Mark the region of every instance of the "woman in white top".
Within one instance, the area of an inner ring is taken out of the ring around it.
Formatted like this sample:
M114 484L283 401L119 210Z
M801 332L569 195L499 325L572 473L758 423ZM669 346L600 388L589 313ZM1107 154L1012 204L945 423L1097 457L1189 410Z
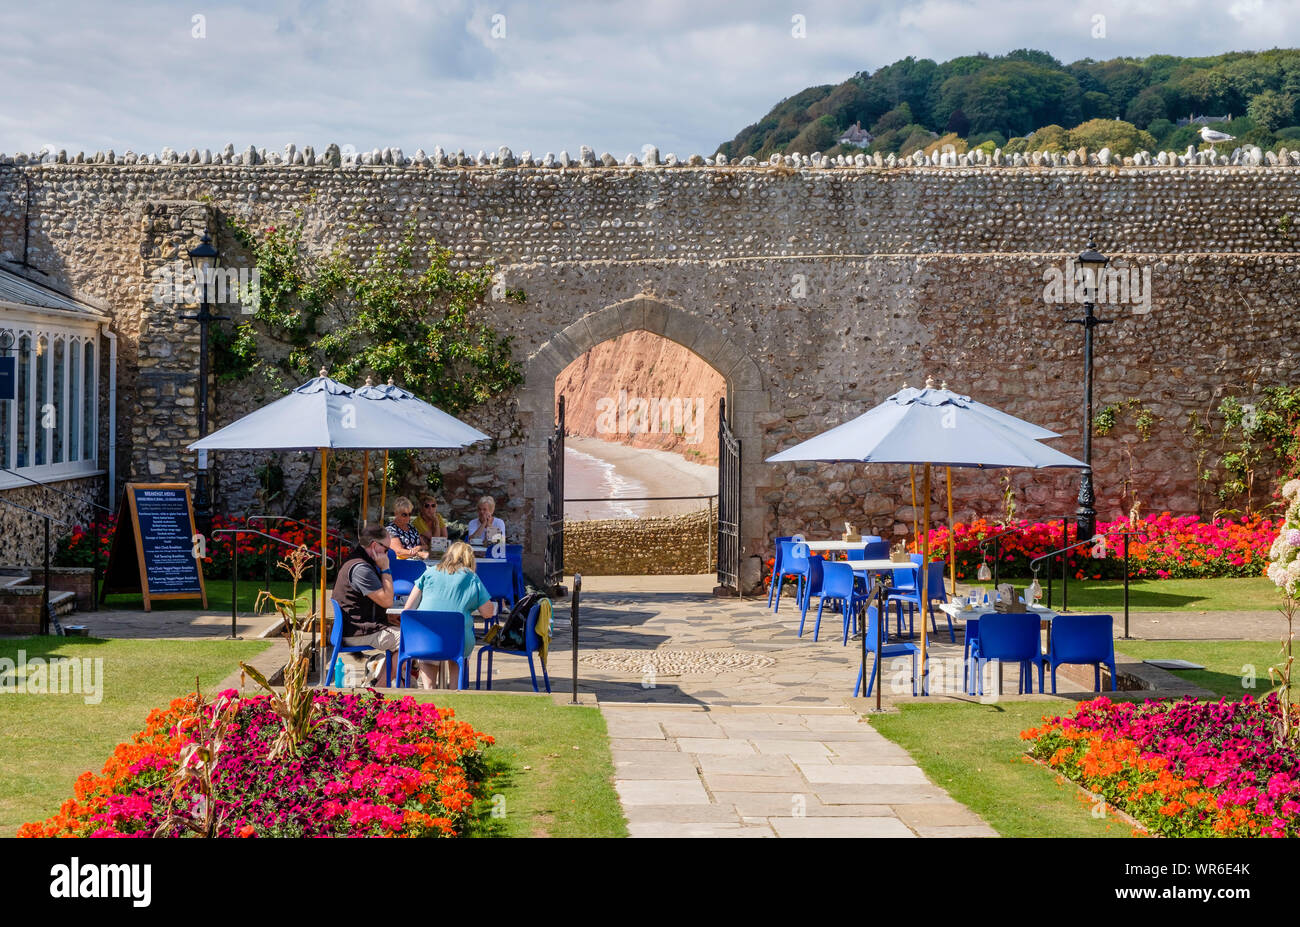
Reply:
M477 508L478 517L470 521L466 540L472 543L479 543L485 546L499 539L501 544L505 542L505 526L502 519L494 517L495 501L491 496L484 496L478 501Z

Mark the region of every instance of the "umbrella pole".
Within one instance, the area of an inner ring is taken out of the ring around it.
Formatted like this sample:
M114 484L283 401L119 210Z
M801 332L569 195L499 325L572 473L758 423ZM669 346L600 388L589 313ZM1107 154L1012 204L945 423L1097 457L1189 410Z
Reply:
M953 533L952 470L949 466L946 470L946 476L948 527L948 554L952 595L956 599L957 589L955 566L955 541Z
M321 659L324 660L325 623L327 605L326 594L326 581L327 529L326 525L327 513L327 492L328 448L321 448L321 525L320 546L321 556L319 574L320 591L319 604L319 627L318 648L321 653Z
M913 535L914 543L919 544L919 530L916 515L917 506L916 491L916 478L914 465L909 464L909 468L911 495L911 501L913 516Z
M928 590L927 586L928 576L929 553L930 549L928 532L930 520L931 465L926 463L924 469L923 485L924 507L923 525L926 529L923 539L923 557L921 566L920 597L919 595L922 629L920 663L921 686L920 691L922 695L928 695L928 626L927 622L928 612Z
M389 451L385 449L384 453L383 466L381 472L381 505L380 522L382 525L386 517L386 496L387 474L389 458Z
M369 465L369 450L365 450L363 456L363 477L362 500L362 509L361 526L363 529L368 526L368 511Z

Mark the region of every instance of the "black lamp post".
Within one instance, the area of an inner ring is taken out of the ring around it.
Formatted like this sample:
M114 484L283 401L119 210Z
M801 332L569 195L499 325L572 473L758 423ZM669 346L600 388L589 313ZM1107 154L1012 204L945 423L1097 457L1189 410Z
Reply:
M198 320L200 328L200 360L198 400L198 422L200 439L207 436L208 376L208 327L211 322L224 320L225 317L212 315L209 310L208 285L219 263L219 255L205 230L199 244L188 253L196 279L202 287L200 309L197 315L187 316L182 318ZM200 450L195 503L195 515L199 531L206 536L210 532L212 520L212 502L209 489L206 452Z
M1113 320L1098 318L1094 312L1098 291L1102 281L1102 273L1110 259L1097 251L1094 243L1090 240L1085 251L1078 256L1077 260L1084 273L1085 297L1083 318L1067 320L1067 324L1080 324L1084 330L1084 387L1085 397L1083 443L1083 460L1088 466L1081 471L1078 501L1076 531L1079 539L1091 538L1095 533L1096 516L1091 464L1093 419L1093 328L1099 325L1110 324Z

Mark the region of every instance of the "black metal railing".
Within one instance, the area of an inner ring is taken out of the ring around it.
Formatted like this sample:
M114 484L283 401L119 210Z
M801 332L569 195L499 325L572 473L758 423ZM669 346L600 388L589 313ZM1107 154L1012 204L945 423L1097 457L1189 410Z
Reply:
M239 535L255 535L269 539L283 546L296 550L300 546L270 533L248 528L213 529L212 535L230 534L234 536L231 576L231 639L235 639L237 634L238 586L239 560ZM313 573L311 585L311 613L316 614L317 598L317 587L319 583L320 558L322 554L304 546L313 559ZM325 568L327 572L334 559L325 554ZM268 571L267 588L270 589L270 575Z
M1043 555L1030 561L1030 567L1035 579L1037 578L1038 565L1043 561L1079 548L1095 545L1099 537L1108 540L1114 537L1122 538L1123 562L1123 586L1124 632L1123 639L1129 640L1130 608L1130 598L1129 579L1130 571L1129 548L1128 537L1145 533L1132 531L1121 532L1109 532L1104 535L1097 535ZM1067 610L1067 605L1063 598L1062 612Z
M985 561L989 543L994 544L994 552L992 572L992 581L996 589L999 577L1000 553L1000 539L1005 536L1023 532L1029 529L1030 525L1011 527L985 537L979 543L982 561ZM1045 518L1044 522L1049 524L1059 519L1062 527L1061 544L1066 545L1069 537L1068 526L1070 521L1076 521L1076 536L1078 516L1074 514L1065 514ZM1063 610L1068 600L1068 561L1062 557L1062 592ZM1046 591L1048 607L1052 607L1053 593L1053 573L1049 570L1047 576L1048 582Z
M549 594L561 594L562 588L564 561L564 482L565 396L559 396L557 402L556 425L547 442L548 464L548 497L546 515L546 536L543 565L543 584Z
M91 499L56 487L47 482L41 481L9 468L0 467L0 473L5 473L23 480L29 484L41 487L57 494L91 506L95 512L106 512L112 516L114 510ZM97 514L92 513L91 525L93 538L93 573L92 598L95 602L99 602L99 585L102 574L100 566L101 560L101 521Z
M50 598L51 544L51 522L70 527L70 523L57 518L47 513L21 505L0 497L0 503L25 512L44 521L44 545L43 592L40 626L40 635L48 635L51 621Z
M726 400L719 399L718 463L718 512L717 545L718 550L717 581L720 586L734 588L738 596L743 595L739 573L741 556L741 507L740 503L741 441L734 434L726 414Z

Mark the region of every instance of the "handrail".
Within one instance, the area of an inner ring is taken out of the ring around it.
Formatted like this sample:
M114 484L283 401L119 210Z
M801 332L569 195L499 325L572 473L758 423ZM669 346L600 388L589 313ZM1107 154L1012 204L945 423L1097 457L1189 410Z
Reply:
M321 529L318 525L293 517L280 515L257 514L246 517L245 522L262 521L287 521L309 529L314 532L319 533ZM327 536L345 541L349 540L346 535L334 529L326 527Z
M37 480L20 472L1 466L0 471L17 477L31 484L89 505L98 510L113 514L113 510L90 499L58 488L47 482ZM98 601L101 573L100 563L101 549L101 534L99 518L92 513L91 523L93 534L93 556L92 601Z
M71 526L69 522L64 521L46 513L33 509L0 497L0 502L13 508L21 510L42 519L44 523L44 555L43 578L43 596L40 626L40 634L45 635L49 633L49 626L51 617L50 604L50 573L51 567L50 544L50 525L53 521L65 526Z
M314 615L316 608L316 590L321 564L320 558L324 558L326 571L335 561L325 552L315 551L305 545L297 545L277 536L258 530L245 527L237 528L216 529L211 532L214 536L220 534L232 534L236 536L232 558L231 625L231 639L237 639L238 568L238 557L239 553L238 534L249 534L265 537L283 545L295 549L305 549L313 559L313 578L311 584L311 610ZM269 560L267 583L270 585Z
M1076 548L1095 544L1098 538L1105 539L1116 536L1122 538L1123 553L1124 611L1124 640L1130 639L1129 632L1130 614L1129 563L1128 537L1144 533L1131 530L1116 532L1112 531L1104 535L1098 534L1091 538L1041 556L1031 561L1030 566L1036 578L1038 568L1037 564L1041 561L1070 551ZM1064 601L1063 610L1067 610Z
M1004 529L980 540L979 545L982 563L986 556L988 543L995 543L992 576L994 585L997 585L1000 562L1000 538L1006 535L1027 530L1032 525L1022 525ZM1042 523L1049 523L1058 519L1062 521L1063 540L1068 538L1068 522L1073 519L1077 524L1078 517L1075 512L1045 517ZM1063 561L1062 568L1062 586L1063 610L1068 602L1068 568ZM1052 573L1048 572L1048 602L1050 607L1052 599Z

